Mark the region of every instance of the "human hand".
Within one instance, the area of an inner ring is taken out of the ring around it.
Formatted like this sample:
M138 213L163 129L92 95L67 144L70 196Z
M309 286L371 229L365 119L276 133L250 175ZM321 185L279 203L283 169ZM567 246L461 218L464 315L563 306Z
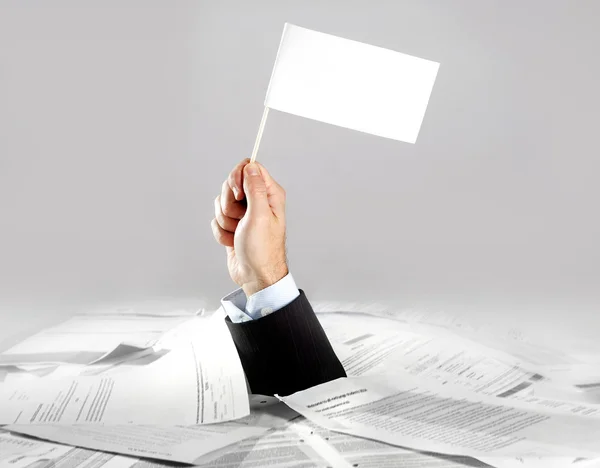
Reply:
M222 186L221 193L215 200L215 218L210 222L216 241L226 247L228 269L232 280L242 288L248 297L253 294L277 282L288 274L285 244L285 191L270 175L260 163L251 163L248 157L236 165Z

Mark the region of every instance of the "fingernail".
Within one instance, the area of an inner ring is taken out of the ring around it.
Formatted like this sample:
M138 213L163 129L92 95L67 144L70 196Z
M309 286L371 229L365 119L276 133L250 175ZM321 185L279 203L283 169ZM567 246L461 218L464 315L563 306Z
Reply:
M233 190L232 188L234 195L234 196L237 200L239 193L239 192L237 188L238 187L233 187Z
M247 168L247 173L252 176L260 175L260 173L258 167L255 163L251 163L246 166Z

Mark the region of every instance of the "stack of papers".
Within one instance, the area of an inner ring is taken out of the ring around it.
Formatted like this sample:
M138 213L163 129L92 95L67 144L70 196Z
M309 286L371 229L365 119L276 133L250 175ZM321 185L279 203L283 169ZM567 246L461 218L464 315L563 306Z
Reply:
M600 466L600 405L590 401L585 387L551 373L558 361L563 368L572 362L583 376L595 372L567 353L540 347L515 330L493 334L462 321L459 328L451 317L375 307L349 307L331 304L317 308L319 319L349 376L280 399L248 394L243 369L220 310L209 316L190 314L101 314L76 317L31 337L0 355L0 466L28 467L35 463L89 467L173 466L176 462L205 467L397 467L579 467Z
M80 316L35 335L0 355L4 376L0 384L0 424L5 432L0 433L0 466L27 466L34 461L68 459L77 466L102 466L110 461L110 466L133 466L135 459L97 454L89 450L78 450L23 437L29 436L79 447L138 457L193 463L206 454L273 429L295 417L296 413L274 398L250 399L240 360L222 315L216 314L209 318L192 315L151 316L124 314Z

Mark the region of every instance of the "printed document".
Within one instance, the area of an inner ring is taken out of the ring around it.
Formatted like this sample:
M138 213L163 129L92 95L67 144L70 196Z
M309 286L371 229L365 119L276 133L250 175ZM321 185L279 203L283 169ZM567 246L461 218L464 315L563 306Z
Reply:
M142 462L137 458L126 457L100 452L35 440L8 433L0 432L0 467L23 468L60 468L64 467L75 468L149 468L153 466Z
M475 457L513 457L517 456L538 457L568 457L597 458L600 454L598 439L600 432L600 418L579 416L550 411L523 401L502 399L470 392L461 387L449 384L443 385L432 380L400 372L396 375L341 378L280 399L307 418L328 429L417 450Z
M93 449L134 456L150 457L156 459L194 464L203 456L246 439L260 435L267 431L285 424L299 415L275 398L255 395L251 400L252 411L250 415L240 420L215 424L187 426L109 425L9 425L4 429L52 441Z
M139 424L162 425L190 425L214 423L242 418L249 414L249 405L244 373L234 344L223 320L215 319L196 318L185 325L189 336L182 335L177 341L176 346L155 362L126 372L109 372L96 376L85 376L70 378L41 378L27 385L7 383L0 387L0 424Z
M404 325L388 319L355 314L331 313L318 316L331 341L334 349L344 366L348 375L357 376L374 374L402 369L414 375L421 375L436 379L443 383L453 383L478 393L497 396L505 398L524 393L537 383L544 379L542 375L522 369L516 359L510 360L509 356L497 357L497 353L485 347L459 337L428 335L414 331Z

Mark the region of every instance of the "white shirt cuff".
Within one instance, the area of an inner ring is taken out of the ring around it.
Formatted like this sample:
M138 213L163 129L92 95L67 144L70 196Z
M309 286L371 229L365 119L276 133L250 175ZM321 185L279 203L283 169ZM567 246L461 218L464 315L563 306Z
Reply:
M291 274L289 272L285 277L272 285L254 294L247 298L242 288L238 289L221 299L222 306L232 322L236 323L258 319L276 311L286 306L298 297L300 293Z

